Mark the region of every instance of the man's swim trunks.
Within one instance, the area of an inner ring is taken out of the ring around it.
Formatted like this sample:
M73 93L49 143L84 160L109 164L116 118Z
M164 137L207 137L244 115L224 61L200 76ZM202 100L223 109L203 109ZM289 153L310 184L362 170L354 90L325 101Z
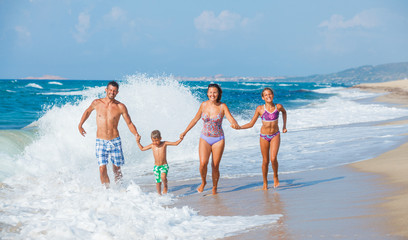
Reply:
M124 163L124 159L122 149L121 141L120 137L117 137L117 138L110 140L96 139L96 157L98 161L99 166L106 165L109 163L109 158L113 164L117 166L122 166Z
M161 178L161 174L164 173L167 175L169 167L168 164L164 164L164 165L157 166L155 165L153 170L156 181L158 183L162 182Z

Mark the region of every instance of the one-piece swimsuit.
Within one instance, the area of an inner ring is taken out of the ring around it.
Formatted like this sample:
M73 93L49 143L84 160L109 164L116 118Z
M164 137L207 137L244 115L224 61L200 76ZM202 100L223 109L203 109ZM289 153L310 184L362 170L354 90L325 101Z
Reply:
M201 117L204 123L200 138L201 137L203 139L211 146L217 142L222 140L223 138L224 140L224 133L222 127L223 116L221 113L221 108L220 106L220 111L215 118L210 118L206 113L202 113Z

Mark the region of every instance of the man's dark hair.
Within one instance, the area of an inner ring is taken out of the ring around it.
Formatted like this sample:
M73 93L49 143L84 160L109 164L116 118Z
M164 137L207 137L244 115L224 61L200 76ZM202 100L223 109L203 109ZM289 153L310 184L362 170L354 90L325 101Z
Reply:
M107 87L110 85L117 88L119 91L119 86L117 82L115 81L110 81L107 85Z

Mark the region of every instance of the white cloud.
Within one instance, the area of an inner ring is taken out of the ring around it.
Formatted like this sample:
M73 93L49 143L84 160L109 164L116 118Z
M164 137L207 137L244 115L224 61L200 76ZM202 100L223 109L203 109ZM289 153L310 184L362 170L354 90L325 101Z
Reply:
M105 14L105 19L110 22L114 22L127 20L126 19L126 11L125 11L119 7L113 7L110 12L106 15Z
M13 29L17 32L18 36L18 39L21 41L29 41L31 38L31 34L30 32L26 27L22 26L17 26Z
M239 26L243 26L248 24L249 20L246 18L242 18L239 14L231 12L227 10L223 10L217 17L213 11L203 11L200 16L194 19L194 22L196 29L202 32L221 31L226 31L231 30Z
M88 13L84 12L82 12L78 17L78 24L75 25L76 32L74 34L74 38L75 38L77 42L84 42L86 41L89 34L88 35L88 31L90 27L90 16Z
M342 15L336 14L332 15L330 19L326 20L319 24L319 27L326 28L330 30L341 29L346 29L359 27L366 28L371 28L379 26L381 23L381 17L383 14L381 9L371 9L360 12L350 19L346 20Z

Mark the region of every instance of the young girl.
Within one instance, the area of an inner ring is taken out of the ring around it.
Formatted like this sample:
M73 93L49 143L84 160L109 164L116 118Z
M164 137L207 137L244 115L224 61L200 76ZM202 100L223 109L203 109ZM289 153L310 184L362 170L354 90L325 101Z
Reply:
M271 161L274 174L274 188L279 187L278 170L278 165L277 156L280 144L280 133L278 124L279 112L281 112L283 117L283 125L282 132L285 133L287 132L286 126L287 116L286 110L284 108L281 104L275 104L273 101L274 94L272 89L267 87L263 90L261 95L263 100L265 101L265 104L257 107L254 115L250 122L242 126L241 125L241 129L247 129L253 127L257 120L260 115L262 122L262 126L260 132L260 146L263 159L262 165L263 181L263 190L267 190L268 184L267 178L268 172L269 160Z

